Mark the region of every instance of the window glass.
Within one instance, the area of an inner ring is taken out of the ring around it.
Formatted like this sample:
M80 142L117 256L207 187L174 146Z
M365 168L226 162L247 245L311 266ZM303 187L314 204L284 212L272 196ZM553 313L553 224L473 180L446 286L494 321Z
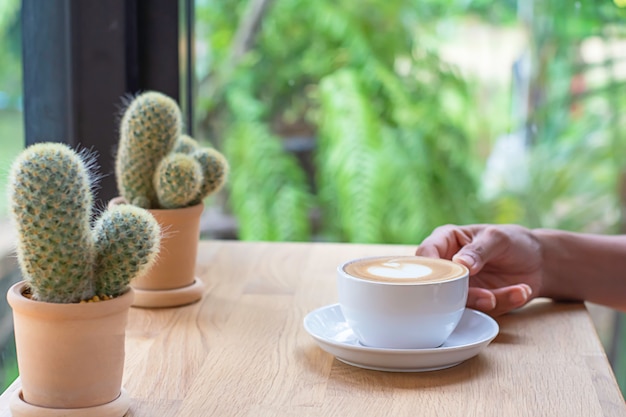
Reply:
M314 240L416 244L437 225L449 223L494 222L607 233L623 230L621 213L623 165L626 58L626 30L621 23L626 11L622 1L568 2L405 0L333 1L222 1L196 0L197 132L220 145L232 165L229 190L229 207L238 223L238 237L253 240Z
M216 197L215 204L234 221L220 220L234 229L223 234L251 240L301 240L416 244L441 223L500 222L601 233L626 232L622 213L626 200L625 140L626 108L626 0L569 1L405 0L195 0L195 50L194 133L224 151L232 167L226 192ZM23 146L19 0L0 0L0 194L6 195L8 166ZM0 277L4 283L11 266L7 261L12 239L5 198L0 198ZM0 309L0 345L12 352L10 328L10 314ZM1 352L0 384L15 377L14 358Z
M623 213L626 206L626 30L626 0L567 1L407 0L257 0L196 0L196 49L197 103L195 114L198 135L209 138L225 152L231 166L225 209L236 221L238 238L253 240L299 240L417 244L437 226L448 223L516 223L528 226L610 234L626 232ZM615 312L602 312L598 324L608 348L620 322L613 324ZM615 362L626 366L626 354L609 348ZM626 372L616 375L626 388Z
M6 198L8 182L8 173L11 162L24 146L24 139L22 109L21 35L20 30L20 0L1 0L0 5L0 293L4 295L11 283L17 280L13 253L13 232L8 217L8 203ZM15 348L13 339L12 318L6 299L3 295L0 299L0 388L4 389L17 377L17 368L15 356Z
M0 145L1 149L0 156L0 192L5 193L8 178L7 177L8 167L15 156L24 147L23 128L23 121L21 111L22 104L21 52L19 10L20 0L3 0L0 4ZM6 198L0 198L0 221L6 221L8 208Z

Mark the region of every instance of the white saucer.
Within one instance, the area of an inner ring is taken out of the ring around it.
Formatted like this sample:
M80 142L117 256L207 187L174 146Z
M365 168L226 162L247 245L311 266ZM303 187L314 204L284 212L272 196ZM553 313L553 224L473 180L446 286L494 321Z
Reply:
M361 344L347 323L338 304L334 304L320 308L309 313L304 319L304 326L307 332L317 341L321 348L343 362L354 366L373 370L397 372L420 372L444 369L454 366L476 355L494 339L498 333L499 327L495 320L483 313L472 309L466 309L458 326L445 343L440 347L428 349L392 349L368 347Z

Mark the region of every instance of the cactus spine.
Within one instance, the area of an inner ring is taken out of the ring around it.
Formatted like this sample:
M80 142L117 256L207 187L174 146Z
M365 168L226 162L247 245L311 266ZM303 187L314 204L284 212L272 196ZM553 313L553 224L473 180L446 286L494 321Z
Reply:
M129 203L145 208L157 209L162 208L167 209L182 208L201 203L204 198L219 190L226 181L228 170L228 163L222 154L212 148L204 149L190 136L181 134L180 121L180 110L172 99L160 93L147 92L138 96L131 102L122 119L119 148L116 163L116 174L120 193ZM162 123L160 118L145 115L155 113L156 102L167 108L166 114L176 114L176 129L170 128L168 123ZM161 131L168 133L158 134Z
M92 179L88 161L65 145L56 143L40 143L26 148L11 166L9 194L12 218L18 232L17 254L20 267L30 287L34 299L56 303L69 303L89 299L96 295L116 296L124 292L128 285L112 285L104 284L109 267L104 268L106 262L111 263L111 256L99 251L101 247L111 248L96 237L90 225L92 200ZM151 237L156 233L159 238L152 242L151 251L157 251L160 237L159 225L148 212L132 213L143 219L142 230L127 231L124 220L128 218L127 214L107 213L103 219L115 218L114 222L119 223L116 233L109 234L109 239L117 245L116 251L148 233ZM154 256L139 258L135 252L119 263L149 264ZM99 293L101 287L111 288L109 293ZM132 265L121 269L133 270Z

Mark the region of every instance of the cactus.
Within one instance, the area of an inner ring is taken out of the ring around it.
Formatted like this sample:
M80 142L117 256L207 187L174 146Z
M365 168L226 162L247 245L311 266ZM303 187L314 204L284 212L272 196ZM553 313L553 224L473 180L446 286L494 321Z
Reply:
M17 251L20 266L31 286L35 297L53 302L62 302L66 299L77 301L93 294L92 274L93 250L94 245L89 224L92 204L90 173L80 157L66 146L59 144L44 143L30 146L18 158L11 169L9 195L12 204L11 208L19 236Z
M229 166L223 155L213 148L202 149L196 140L180 132L180 110L174 101L161 93L147 92L138 96L131 102L122 119L119 148L116 160L116 174L120 193L129 203L145 208L157 209L161 208L170 209L186 207L201 203L204 198L219 190L226 181ZM161 121L169 118L153 116L153 113L177 114L169 120L176 125L176 129ZM157 112L154 108L168 108ZM159 135L158 131L168 132ZM156 126L148 128L151 123Z
M192 155L194 159L198 161L202 169L202 173L203 179L201 187L196 197L191 204L198 204L207 196L218 191L225 182L228 172L228 164L224 156L214 149L210 148L211 149L197 149Z
M194 139L187 135L183 134L178 138L172 151L172 152L177 153L191 154L199 148L198 143Z
M167 209L187 206L200 192L202 184L202 168L198 162L192 157L186 154L180 153L174 153L165 157L158 166L154 177L155 183L155 187L160 207Z
M125 111L121 122L119 147L116 159L116 174L118 189L127 202L143 208L154 208L157 204L152 176L161 159L171 151L181 134L182 124L181 112L175 101L167 96L157 92L146 92L136 97Z
M130 212L131 216L124 211L107 213L98 221L101 233L112 217L120 225L106 237L101 237L102 233L95 234L90 225L91 209L93 201L91 163L85 155L79 155L66 145L55 143L40 143L29 147L20 154L11 167L9 194L12 218L18 233L17 255L20 267L30 288L33 299L56 303L70 303L88 299L96 295L116 296L126 291L127 285L105 284L116 255L119 260L119 248L137 246L140 239L151 240L149 255L135 252L123 261L144 267L152 262L160 239L154 240L154 234L160 235L159 223L145 210ZM133 221L129 217L137 218L137 226L133 229L125 225ZM99 293L101 287L115 289L105 294ZM123 269L132 273L133 265L129 267L119 267L115 270ZM115 244L104 244L107 239ZM103 247L107 252L101 252Z
M133 278L142 275L154 262L159 250L161 233L153 217L140 208L130 205L114 206L103 213L94 226L96 254L95 269L95 294L120 294L126 289Z

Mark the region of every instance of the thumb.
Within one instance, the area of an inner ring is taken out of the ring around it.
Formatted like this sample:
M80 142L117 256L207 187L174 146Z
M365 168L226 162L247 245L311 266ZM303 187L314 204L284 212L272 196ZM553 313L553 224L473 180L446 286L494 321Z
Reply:
M452 257L452 261L456 262L463 265L467 267L469 271L469 275L472 276L476 274L481 270L484 263L476 259L476 254L469 250L462 248L459 252Z
M452 260L465 266L469 269L470 275L474 275L480 271L496 254L504 246L502 241L503 237L501 233L482 233L476 237L475 240L461 248L452 258Z

